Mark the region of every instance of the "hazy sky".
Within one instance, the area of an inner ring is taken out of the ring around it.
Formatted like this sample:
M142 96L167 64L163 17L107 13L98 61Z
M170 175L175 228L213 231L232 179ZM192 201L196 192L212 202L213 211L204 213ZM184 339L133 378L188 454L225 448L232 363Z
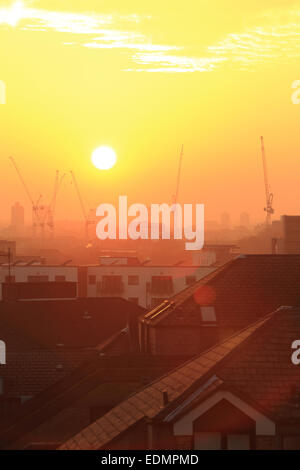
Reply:
M34 197L42 192L45 203L50 199L56 168L66 173L72 168L77 176L87 207L95 207L102 202L114 202L119 194L126 194L131 202L170 202L175 191L178 160L181 143L185 145L180 196L180 201L205 203L207 219L217 218L226 209L236 220L241 211L248 211L257 219L263 219L264 191L259 136L264 135L268 161L269 177L277 216L283 213L300 214L299 158L300 154L300 107L291 103L292 82L300 78L300 2L268 0L184 0L160 1L128 0L42 0L17 2L0 0L0 79L7 84L7 104L0 106L0 175L1 219L8 217L10 204L18 200L24 204L29 218L29 204L8 157L14 156ZM57 204L58 217L80 217L79 205L69 179L65 179ZM109 145L118 153L118 164L111 170L103 173L91 166L90 153L99 145Z

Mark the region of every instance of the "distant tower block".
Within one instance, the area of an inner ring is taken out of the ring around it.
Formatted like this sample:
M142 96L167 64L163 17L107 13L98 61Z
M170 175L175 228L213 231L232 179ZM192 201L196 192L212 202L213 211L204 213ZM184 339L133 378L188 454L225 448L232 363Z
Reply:
M220 219L221 225L221 227L224 229L229 229L231 225L230 215L227 213L223 213L221 216L221 221Z
M248 213L244 212L240 214L240 226L243 227L248 228L250 225L250 217Z
M20 205L17 201L11 208L11 226L15 233L17 234L21 234L24 230L24 210L23 206Z

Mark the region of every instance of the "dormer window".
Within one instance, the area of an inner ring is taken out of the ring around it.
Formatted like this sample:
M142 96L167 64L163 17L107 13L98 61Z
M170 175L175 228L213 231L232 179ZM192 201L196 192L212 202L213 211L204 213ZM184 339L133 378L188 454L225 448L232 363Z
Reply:
M201 306L201 311L202 321L205 322L210 322L208 323L216 322L216 316L215 307L213 306Z

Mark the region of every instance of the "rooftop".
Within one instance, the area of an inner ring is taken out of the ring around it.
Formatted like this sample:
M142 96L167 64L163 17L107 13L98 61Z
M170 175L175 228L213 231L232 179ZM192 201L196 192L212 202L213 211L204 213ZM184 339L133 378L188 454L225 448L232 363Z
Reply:
M300 309L283 307L268 315L230 338L182 365L131 396L69 440L60 449L98 449L108 447L109 443L144 419L171 420L175 409L187 403L191 406L193 402L199 401L220 387L232 389L247 402L255 406L277 422L286 419L300 419L299 407L300 401L300 368L291 363L291 343L296 338L300 338ZM168 402L164 404L163 397L164 392L168 397Z
M203 278L167 300L141 318L144 323L154 326L161 323L165 324L202 324L202 319L200 314L202 306L211 306L215 308L217 322L220 326L225 325L241 328L282 305L300 305L300 255L242 255L228 262Z

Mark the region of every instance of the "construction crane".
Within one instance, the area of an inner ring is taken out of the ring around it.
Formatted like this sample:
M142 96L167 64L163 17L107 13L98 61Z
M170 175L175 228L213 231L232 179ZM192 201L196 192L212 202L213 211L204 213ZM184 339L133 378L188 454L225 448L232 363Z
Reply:
M91 225L95 224L95 219L94 221L91 215L91 211L90 211L88 216L85 207L79 188L75 175L73 171L70 171L75 188L79 201L84 219L85 225L85 237L86 241L89 241L89 225Z
M174 196L173 194L173 200L174 210L175 212L176 205L178 200L180 184L181 173L182 163L184 152L184 147L182 144L181 149L181 153L180 151L178 170L177 176L176 191Z
M54 218L56 206L57 195L63 181L66 175L64 173L60 178L60 174L58 169L56 172L55 179L53 195L50 204L47 209L46 219L46 223L50 230L52 239L54 236Z
M271 224L271 220L273 212L274 214L273 203L273 193L271 193L269 184L268 179L268 178L265 149L263 136L260 137L261 143L261 149L263 166L264 176L265 191L266 203L266 208L265 206L264 210L266 213L266 225L268 228Z
M41 227L41 232L43 232L43 218L44 207L40 202L42 198L41 194L36 201L34 201L29 190L27 185L15 161L13 157L9 157L9 158L13 165L22 184L24 188L32 207L32 222L33 234L34 238L36 235L36 231L37 227Z

